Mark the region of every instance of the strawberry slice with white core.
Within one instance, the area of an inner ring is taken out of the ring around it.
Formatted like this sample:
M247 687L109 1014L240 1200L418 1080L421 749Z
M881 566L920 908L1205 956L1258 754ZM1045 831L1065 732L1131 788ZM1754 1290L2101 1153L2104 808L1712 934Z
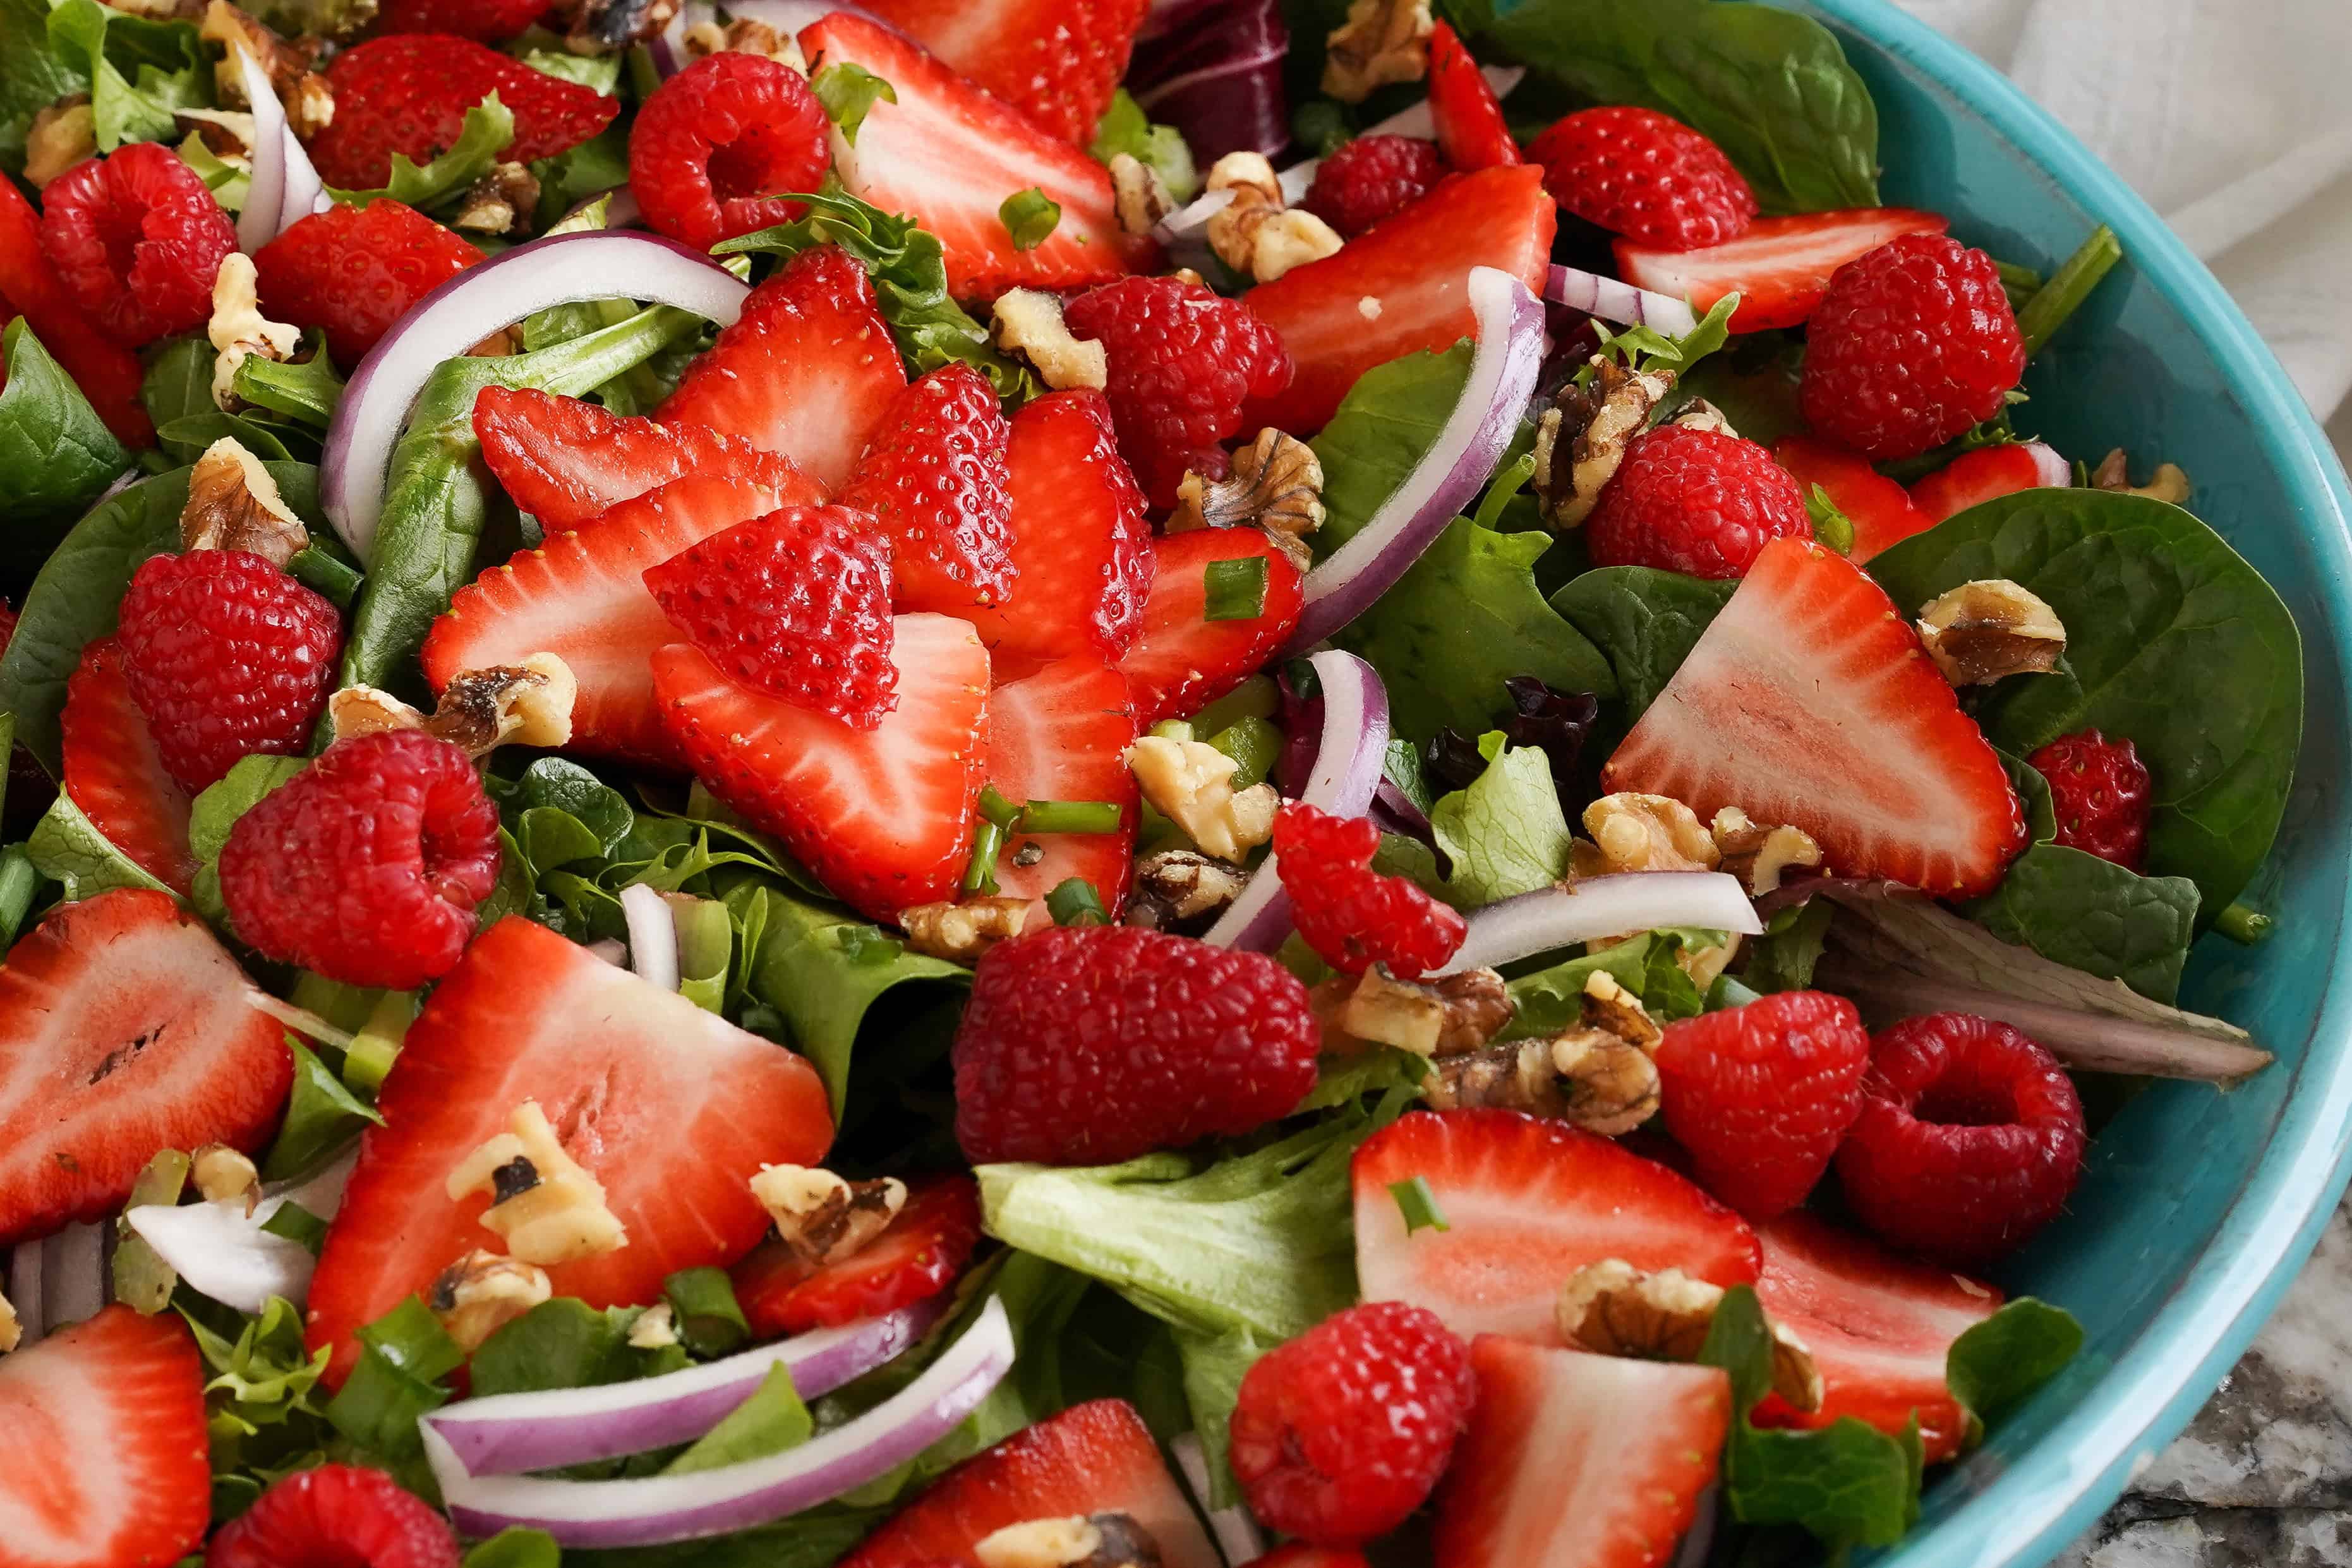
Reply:
M1704 820L1734 805L1758 820L1798 826L1820 843L1831 871L1843 876L1889 879L1943 897L1968 898L1990 891L2027 840L2022 811L1999 757L1927 656L1909 620L1858 566L1812 542L1781 538L1766 545L1732 597L1602 770L1603 789L1662 795L1685 803Z
M1213 526L1169 535L1154 541L1152 587L1144 605L1140 634L1118 663L1129 681L1142 725L1192 714L1233 690L1276 653L1297 623L1303 604L1303 575L1260 529ZM1265 591L1255 614L1209 619L1208 574L1222 562L1240 563L1244 572L1249 562L1264 562Z
M1559 1289L1579 1269L1608 1258L1621 1258L1647 1272L1674 1268L1725 1287L1755 1281L1759 1265L1757 1238L1743 1219L1674 1171L1565 1123L1503 1110L1411 1112L1366 1141L1353 1159L1352 1176L1358 1270L1365 1300L1403 1300L1435 1312L1457 1334L1499 1333L1538 1345L1561 1343L1554 1310ZM1393 1185L1424 1179L1450 1228L1408 1230Z
M1713 247L1678 251L1619 238L1612 245L1621 278L1637 287L1686 301L1702 315L1730 293L1742 296L1728 325L1735 333L1799 325L1817 309L1836 269L1905 234L1947 232L1949 220L1937 214L1906 208L1864 208L1756 219L1738 237Z
M1015 805L1035 801L1109 803L1118 810L1118 829L1105 834L1008 832L995 871L1001 895L1041 900L1066 879L1077 878L1092 883L1111 920L1118 918L1124 901L1139 810L1139 790L1123 757L1140 730L1123 677L1093 655L1076 655L995 689L990 696L987 781ZM1031 927L1040 927L1051 920L1040 905L1031 910Z
M2037 488L2066 488L2073 482L2070 466L2050 447L2038 442L2000 444L1966 453L1911 485L1908 499L1930 526L1978 505Z
M491 474L520 509L532 514L550 533L580 527L609 508L689 474L733 474L767 484L786 498L782 504L819 504L825 499L821 488L780 454L761 449L740 436L726 436L687 421L660 424L646 416L620 416L592 402L526 389L490 386L478 395L471 421Z
M109 841L144 871L184 897L189 892L196 868L189 836L192 799L165 769L145 716L131 698L116 640L109 637L88 644L69 683L60 721L64 792Z

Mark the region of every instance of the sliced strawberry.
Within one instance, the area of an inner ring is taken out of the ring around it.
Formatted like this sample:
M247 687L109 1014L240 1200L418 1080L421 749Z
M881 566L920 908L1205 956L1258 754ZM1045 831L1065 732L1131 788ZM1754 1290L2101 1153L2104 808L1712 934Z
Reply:
M1824 1396L1820 1410L1801 1414L1771 1395L1753 1416L1759 1426L1818 1427L1850 1415L1889 1433L1900 1434L1916 1413L1929 1464L1957 1455L1965 1436L1966 1415L1946 1382L1947 1352L1960 1334L2000 1310L2003 1295L1994 1287L1908 1258L1800 1211L1759 1226L1764 1266L1757 1286L1759 1302L1775 1324L1794 1332L1811 1351L1823 1380Z
M1742 300L1730 320L1731 331L1743 332L1798 325L1812 314L1836 269L1906 233L1946 233L1949 221L1940 215L1906 208L1862 208L1757 219L1737 238L1706 248L1676 251L1619 238L1612 245L1622 279L1643 289L1687 300L1695 310L1705 312L1729 293L1739 292Z
M467 111L495 93L514 117L514 136L500 156L523 164L558 155L596 135L614 121L622 105L616 97L540 70L478 42L444 34L403 34L379 37L336 53L325 74L332 94L332 118L309 140L308 149L320 177L337 187L365 189L388 184L394 153L422 165L457 142Z
M1929 526L1985 502L2049 485L2050 479L2041 455L2049 451L2034 443L2005 443L1968 452L1910 486L1909 499Z
M549 1268L554 1292L599 1307L654 1300L667 1275L685 1268L730 1265L756 1244L770 1221L747 1184L764 1163L817 1163L834 1131L824 1087L806 1061L527 921L511 916L486 931L429 996L378 1097L384 1125L366 1132L342 1205L328 1232L307 1305L310 1344L334 1347L331 1376L339 1383L358 1355L352 1333L424 1289L455 1258L494 1239L479 1223L487 1194L450 1202L445 1185L456 1164L503 1131L523 1101L537 1101L573 1158L604 1186L607 1205L626 1229L626 1246Z
M1352 1547L1323 1546L1303 1542L1292 1542L1252 1561L1243 1568L1370 1568L1363 1552Z
M1217 1568L1222 1562L1161 1458L1158 1444L1136 1410L1122 1400L1105 1399L1075 1405L1006 1439L950 1471L843 1559L839 1568L902 1568L972 1560L974 1545L1000 1529L1037 1520L1118 1512L1135 1520L1156 1544L1164 1568Z
M1136 33L1148 8L1133 0L881 0L866 8L929 49L946 64L1003 100L1020 108L1050 132L1081 148L1087 145L1126 69Z
M136 448L154 446L154 428L141 399L143 370L138 356L99 331L56 273L39 246L39 216L12 182L0 180L0 289L9 314L21 313L42 345L75 382L102 422L118 439Z
M1523 161L1496 96L1464 42L1446 22L1438 21L1428 39L1429 104L1438 144L1449 169L1459 172L1515 164Z
M950 291L961 300L989 300L1013 287L1067 289L1104 282L1157 262L1157 247L1122 232L1108 170L1099 163L963 78L906 37L860 16L837 11L803 28L798 40L812 67L853 63L891 82L897 100L875 102L852 143L836 127L832 141L835 172L849 193L887 212L911 214L943 244ZM999 210L1008 198L1034 187L1060 206L1060 218L1050 237L1028 250L1017 250ZM989 11L958 13L984 27ZM1062 16L1066 7L1051 0L1036 0Z
M1118 450L1108 404L1098 392L1076 390L1050 394L1025 405L1013 419L1008 456L1015 583L1003 608L973 610L968 616L992 652L999 679L1015 679L1060 658L1085 651L1117 660L1135 639L1151 582L1150 534L1139 489Z
M1411 1113L1367 1140L1354 1157L1352 1177L1359 1275L1364 1299L1404 1300L1436 1312L1458 1334L1502 1333L1537 1344L1559 1344L1554 1307L1561 1285L1580 1268L1613 1257L1647 1271L1671 1268L1726 1286L1754 1281L1759 1267L1758 1242L1743 1220L1677 1173L1601 1138L1559 1122L1501 1110ZM1409 1231L1391 1185L1424 1178L1452 1228Z
M971 855L973 816L987 749L988 656L970 626L941 615L897 616L893 634L898 703L876 729L864 730L735 684L698 650L679 643L662 648L653 658L652 677L662 720L696 773L717 796L781 838L836 896L875 919L893 921L908 907L951 897Z
M1859 565L1901 540L1932 526L1936 520L1920 511L1901 485L1879 474L1865 458L1816 437L1790 434L1772 447L1774 458L1797 479L1809 495L1818 486L1853 525L1853 540L1847 557Z
M1804 829L1818 841L1833 873L1895 880L1945 897L1973 897L1990 890L2027 841L2023 815L2000 760L1926 653L1910 622L1857 565L1812 542L1781 538L1766 545L1730 600L1603 768L1603 788L1664 795L1686 803L1705 820L1727 806Z
M814 1270L781 1240L771 1240L751 1253L731 1271L737 1298L755 1335L766 1337L840 1325L893 1311L937 1295L962 1271L982 1235L977 1185L969 1174L912 1183L904 1208L879 1237L846 1258Z
M768 486L784 499L778 504L816 505L824 500L824 489L781 454L762 450L743 437L727 435L682 420L664 425L646 416L619 416L593 403L537 391L493 385L478 395L472 422L488 467L509 497L550 532L569 531L616 505L689 474L740 477Z
M1531 1346L1496 1335L1481 1335L1470 1352L1478 1387L1476 1405L1438 1495L1433 1561L1437 1568L1654 1568L1669 1562L1696 1518L1701 1494L1714 1481L1731 1419L1729 1379L1720 1368L1659 1363Z
M106 637L85 646L79 665L68 680L67 700L60 720L65 792L103 836L135 864L185 898L197 868L188 839L192 800L165 769L145 718L131 697L115 639Z
M1119 807L1119 830L1109 834L1008 834L995 872L1001 895L1041 900L1064 880L1076 877L1092 884L1113 921L1123 906L1139 812L1139 790L1123 755L1139 733L1139 721L1121 675L1092 654L1080 654L1056 662L1032 675L999 687L990 695L987 780L1009 801L1108 801ZM1042 924L1046 917L1033 909L1032 924ZM1037 859L1022 863L1034 847Z
M1304 601L1302 574L1261 531L1249 528L1211 528L1164 536L1152 544L1156 564L1139 636L1118 663L1134 694L1139 722L1147 727L1164 719L1192 714L1229 692L1272 658L1295 626ZM1208 569L1213 562L1264 560L1266 591L1261 613L1253 618L1206 620Z
M14 1454L0 1479L0 1564L7 1568L120 1568L169 1564L201 1548L210 1519L211 1474L202 1362L188 1330L173 1313L144 1317L118 1304L0 1361L0 1430L8 1433Z
M758 480L721 473L682 478L614 507L576 531L551 536L541 549L520 553L454 595L450 609L434 623L420 654L425 675L436 693L463 670L519 663L536 652L562 657L578 681L569 750L675 766L680 761L657 716L648 660L677 635L644 584L643 573L730 527L787 503L782 492Z
M917 379L895 397L838 500L872 515L892 540L893 602L900 611L935 610L952 615L1003 601L1013 587L1007 459L1009 427L992 386L971 366L955 362Z
M1243 430L1270 425L1303 437L1322 426L1363 371L1412 352L1444 349L1476 331L1466 293L1467 274L1475 266L1495 266L1538 290L1544 282L1559 212L1535 165L1516 165L1454 176L1328 258L1296 268L1244 296L1251 309L1279 333L1297 369L1287 392L1245 409Z

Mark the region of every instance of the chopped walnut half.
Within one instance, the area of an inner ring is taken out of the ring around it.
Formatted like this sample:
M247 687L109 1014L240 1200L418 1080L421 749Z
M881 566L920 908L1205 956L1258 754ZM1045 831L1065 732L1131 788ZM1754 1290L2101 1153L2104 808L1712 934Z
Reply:
M226 1144L213 1143L197 1148L191 1156L190 1174L202 1198L214 1203L240 1203L249 1216L257 1205L261 1194L259 1173L251 1157Z
M1360 975L1338 974L1319 984L1310 993L1310 1006L1324 1028L1326 1049L1347 1053L1368 1044L1383 1044L1424 1056L1454 1056L1480 1048L1511 1021L1516 1007L1498 972L1479 967L1420 982L1398 980L1377 963Z
M643 1350L659 1350L679 1343L674 1310L667 1301L646 1309L632 1323L625 1337L626 1343L633 1348Z
M268 320L257 307L257 271L250 256L233 250L221 259L212 290L212 310L206 329L208 341L215 352L211 397L217 407L232 413L243 405L234 391L237 369L247 357L257 355L266 361L283 362L300 345L300 330L292 324Z
M258 63L279 99L297 139L307 141L332 121L333 92L314 67L325 40L309 37L289 43L255 17L225 0L213 0L205 9L198 34L203 40L223 45L223 57L214 67L218 100L226 108L250 107L236 51L243 50ZM373 5L352 5L341 8L351 31L373 18Z
M1595 355L1593 378L1588 386L1564 385L1538 421L1534 453L1536 463L1532 482L1547 521L1559 530L1581 525L1595 506L1601 490L1622 465L1629 445L1645 428L1652 411L1674 386L1673 373L1663 371L1636 374L1609 357Z
M2120 447L2109 452L2091 476L2093 488L2144 497L2179 506L2186 505L2193 488L2189 476L2178 466L2168 462L2159 463L2147 486L2134 486L2129 482L2127 457Z
M1645 1051L1654 1051L1663 1039L1663 1030L1648 1013L1641 1000L1603 970L1588 974L1581 996L1581 1022L1588 1026L1602 1029Z
M453 1340L468 1352L478 1349L499 1329L552 1298L551 1282L541 1268L477 1247L457 1259L436 1279L426 1293L426 1305Z
M1702 430L1734 437L1738 434L1725 413L1718 407L1705 398L1693 398L1674 413L1666 422L1680 427Z
M698 58L723 52L739 52L758 55L806 75L808 65L793 34L780 31L766 23L748 17L738 17L723 25L714 21L703 21L688 29L683 41L688 55Z
M493 1201L479 1217L482 1226L505 1238L512 1258L539 1267L551 1267L626 1247L625 1229L607 1206L604 1186L566 1152L537 1101L526 1100L510 1115L509 1131L492 1137L461 1162L446 1181L446 1194L454 1204L477 1192L488 1192Z
M1262 430L1252 443L1233 455L1230 476L1220 481L1189 470L1178 486L1178 502L1165 527L1171 533L1208 527L1259 526L1294 564L1305 571L1311 560L1304 537L1320 527L1327 513L1320 496L1325 478L1318 458L1309 445L1270 426Z
M678 13L682 0L559 0L548 21L564 31L564 47L573 54L590 56L619 53L660 33Z
M1232 201L1210 216L1204 227L1212 249L1228 267L1260 282L1272 282L1295 267L1337 253L1344 241L1323 219L1308 211L1286 207L1278 179L1265 154L1244 151L1227 153L1213 166L1204 184L1208 192L1231 191Z
M1561 1336L1570 1344L1599 1354L1685 1363L1696 1360L1724 1295L1723 1288L1672 1269L1648 1274L1622 1259L1607 1258L1579 1270L1564 1286L1556 1309ZM1823 1383L1810 1352L1796 1336L1773 1324L1773 1392L1797 1410L1809 1412L1820 1408Z
M179 519L183 550L235 550L260 555L281 568L308 544L308 531L283 500L276 483L259 459L233 437L222 437L205 449L191 470L188 500Z
M997 298L992 310L992 339L999 349L1026 358L1047 385L1056 390L1077 388L1104 389L1108 381L1108 353L1102 342L1075 338L1066 326L1058 297L1042 290L1013 289Z
M1421 1089L1424 1100L1435 1109L1503 1108L1563 1120L1603 1136L1618 1136L1645 1123L1659 1109L1660 1080L1654 1062L1643 1049L1599 1027L1581 1027L1557 1037L1488 1046L1464 1054L1441 1058Z
M972 964L998 942L1021 935L1034 905L1030 899L1014 897L981 897L957 902L940 901L912 907L900 912L898 921L907 933L910 949L921 954L959 963Z
M1360 103L1381 86L1423 79L1426 73L1433 19L1429 0L1352 0L1345 23L1328 34L1322 91L1348 103Z
M1992 683L2012 674L2049 672L2066 647L2066 631L2053 610L2045 601L2016 583L2005 580L1981 580L1960 584L1921 608L1918 631L1934 663L1956 687Z
M526 230L541 194L541 182L520 163L499 162L467 191L459 210L449 221L450 226L459 230L497 235Z
M1740 879L1753 897L1777 890L1790 868L1818 869L1824 862L1821 847L1810 835L1791 826L1765 826L1755 823L1737 807L1726 807L1717 812L1709 829L1719 854L1719 869Z
M1594 801L1583 813L1582 821L1607 871L1710 870L1718 866L1720 855L1709 833L1688 806L1669 797L1628 792L1611 795Z
M205 147L215 155L241 168L249 168L251 151L257 137L254 117L250 111L183 108L173 110L175 121L184 128L193 129Z
M4 1294L0 1294L0 1355L16 1350L22 1339L21 1323L14 1308Z
M1247 875L1230 864L1193 851L1171 848L1149 856L1138 865L1134 888L1125 915L1126 923L1163 929L1212 917L1230 904L1246 885Z
M762 1166L749 1183L753 1195L768 1211L783 1243L803 1261L815 1268L845 1258L862 1249L887 1230L904 1206L908 1189L896 1178L852 1183L825 1169L789 1165Z
M456 744L478 759L505 742L544 748L559 747L570 742L577 679L562 658L549 652L531 655L519 666L500 666L460 672L446 685L435 712L428 716L391 694L362 684L345 688L330 696L329 715L335 740L391 729L419 729Z
M982 1539L971 1550L981 1568L1160 1568L1161 1559L1155 1541L1138 1521L1127 1514L1108 1512L1089 1516L1035 1520L1004 1527Z
M1260 784L1236 793L1230 783L1238 764L1235 760L1205 742L1146 734L1125 755L1144 796L1207 854L1236 863L1270 837L1279 796L1271 784Z
M94 110L87 94L78 94L39 110L26 131L24 178L37 190L44 189L52 180L97 153Z
M1147 234L1174 209L1176 203L1158 170L1126 153L1114 153L1108 165L1114 191L1116 210L1122 232L1139 236Z

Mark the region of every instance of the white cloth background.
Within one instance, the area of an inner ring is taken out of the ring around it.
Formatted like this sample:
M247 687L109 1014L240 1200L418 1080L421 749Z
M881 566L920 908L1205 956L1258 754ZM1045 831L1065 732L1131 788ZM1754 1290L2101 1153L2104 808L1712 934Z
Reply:
M2266 337L2344 451L2352 452L2352 0L1895 0L1897 4L2000 68L2139 191L2219 277Z

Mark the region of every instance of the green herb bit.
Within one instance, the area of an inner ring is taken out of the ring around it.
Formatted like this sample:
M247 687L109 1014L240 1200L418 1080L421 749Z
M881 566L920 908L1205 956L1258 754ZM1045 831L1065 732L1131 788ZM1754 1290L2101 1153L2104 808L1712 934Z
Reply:
M978 800L978 808L982 817L1001 828L1009 829L1014 826L1021 817L1023 807L1011 801L996 789L992 784L984 784Z
M815 95L830 121L840 130L845 142L854 147L861 127L876 101L899 102L893 84L854 62L844 61L824 65L811 80Z
M1807 499L1807 509L1818 541L1842 555L1849 554L1853 547L1855 533L1853 522L1838 506L1824 487L1815 484Z
M1198 731L1213 735L1248 717L1272 721L1281 710L1280 692L1274 680L1264 675L1253 675L1230 692L1202 710L1191 720Z
M2044 286L2044 280L2039 270L2021 265L1996 260L1995 265L2004 289L2014 310L2021 310Z
M297 1242L316 1256L322 1245L328 1228L326 1221L293 1201L289 1200L282 1203L260 1226L264 1232Z
M1596 319L1592 324L1601 344L1596 358L1614 359L1634 374L1670 370L1678 378L1729 342L1729 321L1740 303L1740 295L1735 292L1718 300L1687 333L1673 337L1646 325L1635 325L1620 331ZM1572 378L1575 385L1589 385L1595 374L1595 364L1589 363Z
M2099 226L2058 269L2017 315L2028 358L2037 353L2079 308L2108 273L2122 258L2123 251L2115 233L2105 225Z
M41 879L26 844L16 842L0 851L0 942L13 943L37 897Z
M1041 188L1034 186L1008 196L1001 205L998 213L1016 252L1026 252L1045 243L1056 230L1063 212L1059 204L1045 196Z
M1032 834L1109 834L1118 831L1122 812L1117 803L1105 801L1068 801L1032 800L1021 810L1013 830Z
M359 569L313 542L294 555L287 563L286 572L299 582L331 600L339 608L348 610L358 592L363 575Z
M1504 509L1523 490L1533 476L1538 462L1531 449L1497 474L1488 487L1473 520L1478 527L1493 530L1498 527Z
M989 817L984 810L977 822L971 856L960 885L961 891L966 894L995 895L1000 891L994 875L994 867L1003 849L1005 831L1003 826Z
M1418 1175L1389 1184L1389 1190L1405 1221L1408 1237L1423 1227L1442 1232L1450 1231L1450 1224L1426 1178Z
M726 1271L714 1267L699 1267L673 1273L664 1283L664 1299L671 1308L679 1339L692 1353L705 1357L723 1356L740 1347L750 1337L750 1329Z
M1099 926L1108 924L1108 917L1095 887L1085 879L1070 878L1056 885L1046 896L1047 910L1057 926Z
M1292 128L1295 139L1318 157L1328 157L1351 139L1348 111L1339 102L1327 98L1317 98L1300 105L1292 115Z
M2242 902L2233 902L2223 909L2214 919L2213 929L2242 945L2255 945L2273 935L2279 923L2274 917L2261 912Z
M1204 621L1255 620L1264 614L1270 578L1266 557L1255 554L1209 563L1204 572L1205 602L1203 617Z

